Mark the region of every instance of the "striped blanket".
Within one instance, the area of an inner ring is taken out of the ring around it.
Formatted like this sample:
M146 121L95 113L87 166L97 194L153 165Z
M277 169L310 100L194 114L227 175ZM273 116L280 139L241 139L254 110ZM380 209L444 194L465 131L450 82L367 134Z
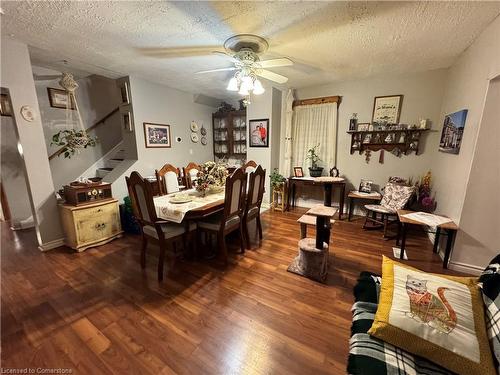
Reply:
M368 272L362 272L354 289L355 302L352 308L353 320L351 329L350 350L349 354L347 372L352 375L411 375L452 374L452 373L422 358L417 357L367 334L373 322L378 305L381 278Z

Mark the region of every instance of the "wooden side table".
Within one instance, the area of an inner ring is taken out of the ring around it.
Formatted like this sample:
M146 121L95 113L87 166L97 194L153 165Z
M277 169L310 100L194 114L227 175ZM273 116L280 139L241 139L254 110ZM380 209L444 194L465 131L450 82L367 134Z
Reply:
M350 191L348 195L349 204L348 221L351 221L354 209L354 204L355 200L358 200L371 202L375 201L376 202L380 201L382 199L382 195L379 193L362 193L358 191Z
M443 268L448 268L448 262L453 246L456 233L459 229L458 225L452 221L437 226L435 234L435 238L433 252L437 254L440 236L443 234L447 236L447 240L443 262ZM397 212L399 221L398 232L396 243L397 246L401 241L400 259L404 259L404 254L406 242L407 229L409 225L414 225L427 226L427 224L422 222L410 219L402 215L405 215L416 211L404 210L398 210ZM443 229L444 233L441 233Z

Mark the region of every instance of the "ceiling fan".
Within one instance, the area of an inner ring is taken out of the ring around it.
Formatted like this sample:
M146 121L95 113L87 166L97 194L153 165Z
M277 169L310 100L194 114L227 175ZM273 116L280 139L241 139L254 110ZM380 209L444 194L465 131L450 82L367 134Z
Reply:
M225 57L235 64L233 67L229 67L196 72L196 74L201 74L225 71L237 71L230 80L227 87L228 91L238 91L239 94L246 96L252 92L256 95L262 94L265 90L257 77L261 77L281 84L288 82L288 78L282 75L278 74L266 69L276 67L289 66L293 65L293 61L285 57L261 61L258 55L267 51L269 47L267 42L264 38L250 34L240 34L231 37L224 42L224 46L225 52L217 51L211 53Z

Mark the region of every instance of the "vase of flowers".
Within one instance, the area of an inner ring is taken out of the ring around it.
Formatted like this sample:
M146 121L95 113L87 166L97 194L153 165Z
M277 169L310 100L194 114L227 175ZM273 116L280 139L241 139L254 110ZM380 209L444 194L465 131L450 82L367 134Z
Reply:
M221 163L217 163L212 161L207 161L201 165L197 175L197 181L196 190L203 196L210 192L212 193L219 192L223 190L225 185L225 181L228 175L228 173L225 165Z
M434 212L437 206L437 203L432 195L431 184L431 172L429 171L415 184L416 190L417 200L414 207L411 207L416 211L422 211L431 213Z

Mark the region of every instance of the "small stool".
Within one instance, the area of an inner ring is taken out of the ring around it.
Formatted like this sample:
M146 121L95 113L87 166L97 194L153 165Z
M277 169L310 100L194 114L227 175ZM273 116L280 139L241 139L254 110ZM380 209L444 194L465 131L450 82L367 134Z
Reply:
M303 214L297 221L300 225L301 233L300 238L303 239L307 237L307 225L316 226L316 217L311 215ZM335 219L330 219L330 227L335 223Z
M328 270L328 258L329 252L327 243L323 243L322 249L318 249L316 246L316 240L312 238L304 238L299 241L298 246L298 255L289 267L287 271L301 275L320 282L325 282Z

